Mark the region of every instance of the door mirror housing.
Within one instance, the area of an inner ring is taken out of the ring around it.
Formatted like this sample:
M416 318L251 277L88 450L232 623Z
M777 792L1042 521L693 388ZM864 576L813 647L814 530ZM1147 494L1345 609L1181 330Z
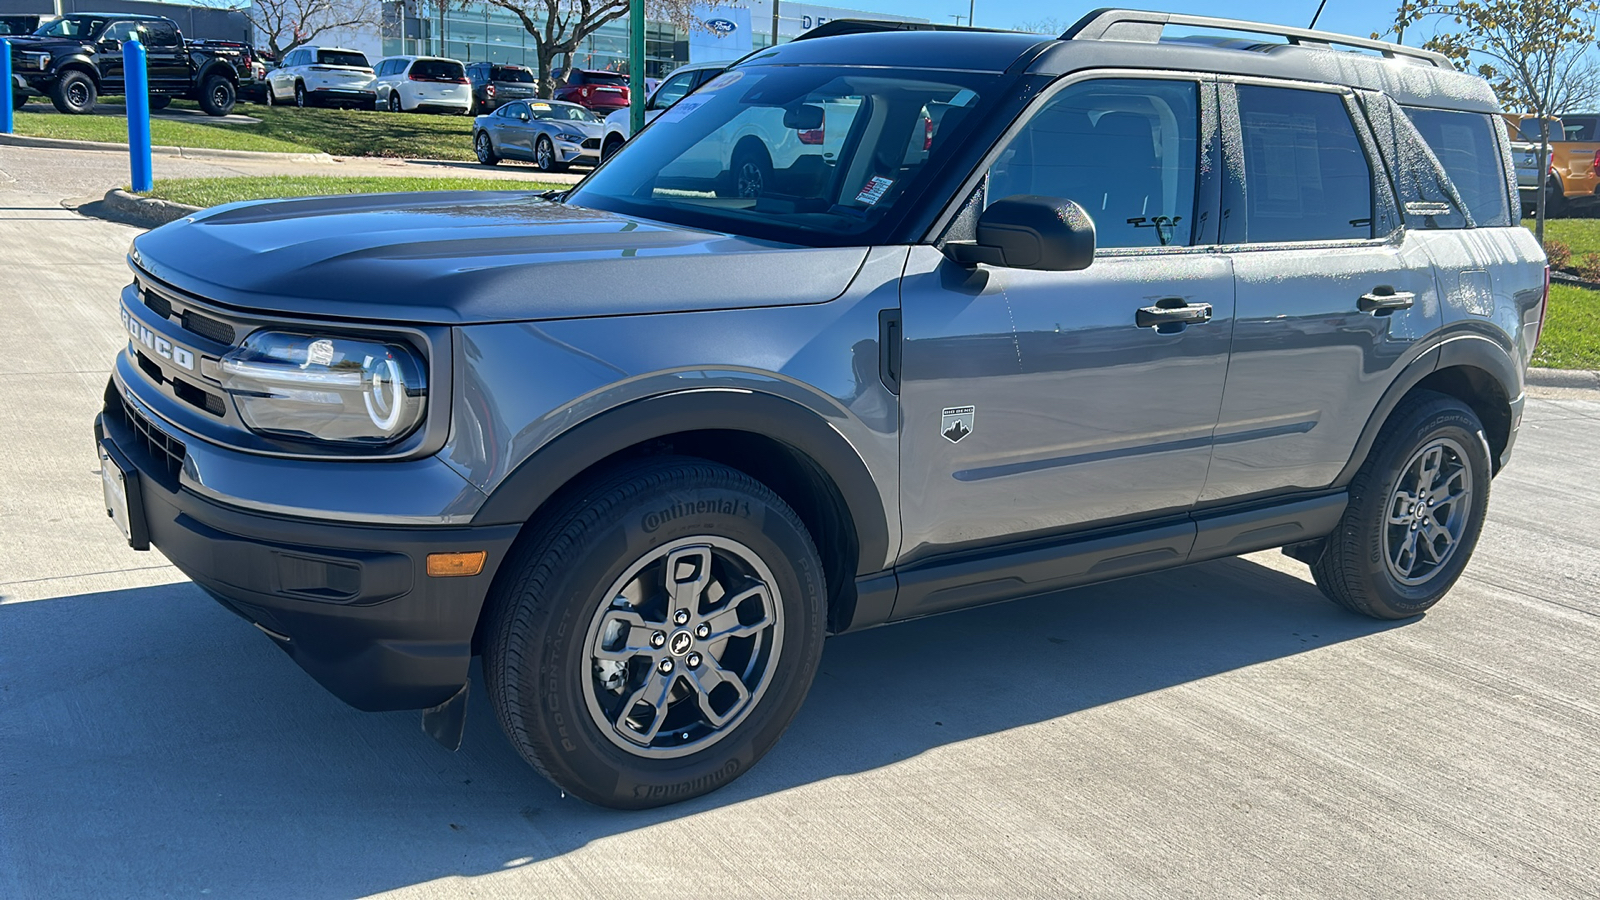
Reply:
M110 53L119 53L122 49L122 43L120 40L107 38L99 41L96 48L101 52Z
M1087 268L1093 261L1095 249L1095 227L1091 217L1073 201L1035 195L1013 195L990 204L979 217L976 228L977 241L947 241L944 250L947 256L959 264L970 266L981 263L1001 267L1053 271L1073 271Z

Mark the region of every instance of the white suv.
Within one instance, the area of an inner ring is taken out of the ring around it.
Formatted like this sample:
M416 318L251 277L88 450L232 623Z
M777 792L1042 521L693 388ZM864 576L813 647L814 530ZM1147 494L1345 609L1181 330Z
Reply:
M461 62L448 58L402 56L386 58L379 63L374 84L378 103L393 112L436 112L460 115L468 113L474 105L471 83Z
M374 72L367 59L360 51L328 47L304 46L291 51L284 57L280 66L267 74L265 96L267 105L290 102L299 107L313 105L343 105L369 109L376 108L373 87Z
M674 70L659 83L645 104L645 118L646 124L701 85L726 69L732 62L686 64ZM601 147L601 160L608 159L631 137L630 110L623 108L610 113L605 119L605 131Z

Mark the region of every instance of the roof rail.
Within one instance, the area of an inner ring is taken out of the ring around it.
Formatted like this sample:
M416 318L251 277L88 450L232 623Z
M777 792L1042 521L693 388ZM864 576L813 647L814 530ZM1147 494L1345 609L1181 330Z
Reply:
M935 31L989 33L1011 33L1007 30L937 24L886 20L852 19L832 19L802 33L794 38L795 41L850 34L877 33L900 31Z
M1215 17L1121 9L1103 8L1087 13L1061 36L1061 40L1111 40L1147 43L1159 43L1165 26L1175 25L1269 35L1284 38L1289 44L1325 49L1343 46L1378 52L1390 59L1403 57L1427 63L1439 68L1454 69L1452 62L1442 54L1418 48L1329 32Z

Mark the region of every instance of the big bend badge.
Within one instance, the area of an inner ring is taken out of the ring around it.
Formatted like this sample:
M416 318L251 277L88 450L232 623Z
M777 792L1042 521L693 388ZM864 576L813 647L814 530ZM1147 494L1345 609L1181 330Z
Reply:
M941 433L945 439L956 444L973 432L975 407L963 406L961 407L943 408L941 418Z

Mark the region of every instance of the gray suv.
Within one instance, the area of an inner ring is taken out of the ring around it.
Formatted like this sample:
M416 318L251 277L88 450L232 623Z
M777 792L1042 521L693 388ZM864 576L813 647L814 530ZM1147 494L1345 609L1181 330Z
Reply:
M96 424L108 510L136 548L156 547L218 601L254 625L330 691L362 710L423 709L423 728L450 748L460 744L472 657L479 654L493 710L519 753L562 788L599 805L642 808L696 796L737 778L774 745L806 697L826 635L1278 546L1305 564L1333 602L1380 619L1417 616L1443 597L1467 564L1521 422L1524 376L1546 308L1546 261L1520 219L1507 141L1489 85L1431 52L1328 34L1206 18L1096 11L1059 37L839 21L747 58L674 106L583 182L564 194L448 193L301 199L220 206L138 237L119 313L128 332Z

